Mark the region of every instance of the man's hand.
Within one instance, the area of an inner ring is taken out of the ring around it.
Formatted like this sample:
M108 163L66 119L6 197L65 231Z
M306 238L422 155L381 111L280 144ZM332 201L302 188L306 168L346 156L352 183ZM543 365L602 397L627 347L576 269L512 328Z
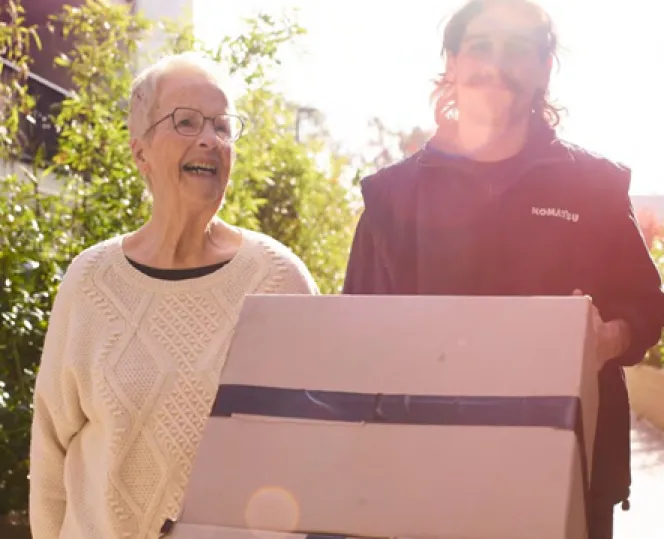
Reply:
M595 305L593 305L593 324L597 349L596 348L598 363L602 366L608 361L621 355L628 349L630 342L630 330L628 324L623 320L613 320L608 322L604 322ZM580 290L576 289L573 293L574 296L582 296L586 295Z

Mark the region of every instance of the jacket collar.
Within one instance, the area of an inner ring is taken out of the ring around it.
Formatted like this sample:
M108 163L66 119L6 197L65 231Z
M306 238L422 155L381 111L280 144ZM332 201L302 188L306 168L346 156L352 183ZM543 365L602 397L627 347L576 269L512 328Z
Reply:
M518 158L520 171L524 172L534 167L552 163L568 162L574 160L572 149L557 137L555 130L543 121L532 122L525 145L519 153L514 157ZM471 159L462 156L446 153L434 147L431 138L418 153L416 160L418 166L425 168L453 168L472 174L475 162Z

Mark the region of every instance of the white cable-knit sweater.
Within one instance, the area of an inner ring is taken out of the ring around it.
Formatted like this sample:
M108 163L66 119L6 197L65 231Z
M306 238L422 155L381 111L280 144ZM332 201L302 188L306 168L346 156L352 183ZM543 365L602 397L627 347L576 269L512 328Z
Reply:
M317 294L317 288L305 265L289 250L268 236L243 230L243 242L232 262L215 272L199 278L177 281L158 280L144 275L125 260L120 236L87 249L72 262L55 300L35 389L30 472L30 518L33 539L155 539L165 519L177 516L201 433L209 414L228 347L244 297L250 293Z

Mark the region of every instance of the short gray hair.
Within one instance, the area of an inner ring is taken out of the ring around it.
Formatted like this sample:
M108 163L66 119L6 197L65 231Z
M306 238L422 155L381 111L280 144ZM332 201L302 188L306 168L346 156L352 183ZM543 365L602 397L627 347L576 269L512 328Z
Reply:
M175 72L195 72L207 76L218 85L225 95L229 112L235 112L235 106L229 81L220 64L196 52L186 52L166 56L141 71L135 78L132 83L129 106L128 125L131 138L137 138L148 128L157 100L158 85L163 76Z

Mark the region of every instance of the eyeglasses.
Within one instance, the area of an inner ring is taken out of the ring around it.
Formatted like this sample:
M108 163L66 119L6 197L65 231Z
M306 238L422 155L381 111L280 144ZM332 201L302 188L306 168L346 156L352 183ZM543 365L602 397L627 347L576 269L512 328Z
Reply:
M165 116L153 124L145 131L144 135L166 120L171 118L176 132L181 135L190 137L199 135L203 130L207 120L211 121L214 129L219 137L228 142L234 142L238 140L242 134L244 124L241 118L235 115L227 114L220 114L213 117L205 117L202 112L195 109L179 107L174 109L171 113Z

